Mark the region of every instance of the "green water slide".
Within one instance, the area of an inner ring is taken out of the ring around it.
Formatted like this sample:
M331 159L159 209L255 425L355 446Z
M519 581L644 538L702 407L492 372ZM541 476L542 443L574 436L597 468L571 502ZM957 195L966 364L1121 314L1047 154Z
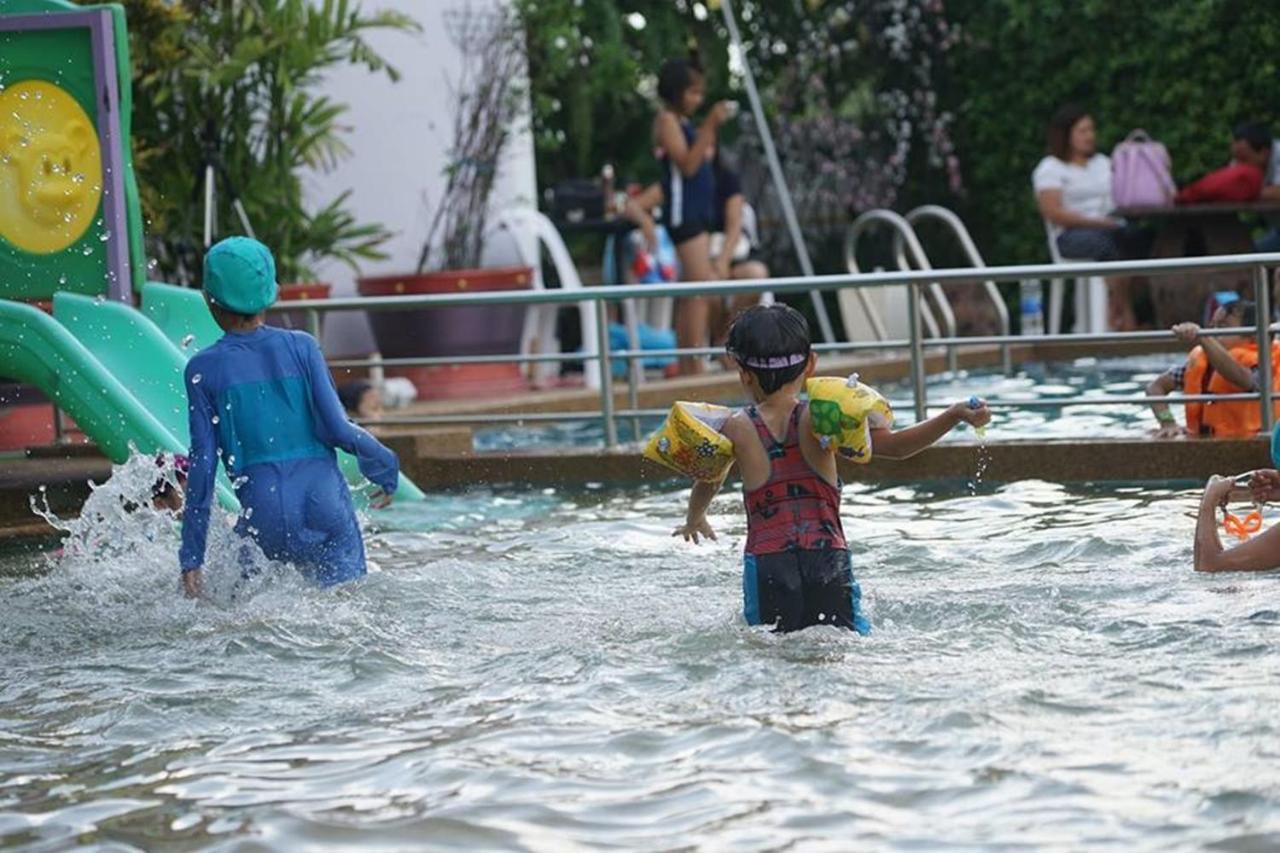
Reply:
M113 462L122 463L136 450L143 453L169 452L186 453L186 446L66 327L37 308L23 304L0 299L0 359L7 377L36 386L74 419L78 427L88 435ZM238 504L229 488L219 487L219 500L230 509L238 509Z
M212 317L200 291L149 281L142 289L143 313L159 331L173 346L183 360L218 340L223 334ZM340 450L337 455L340 467L349 484L355 485L365 482L354 457ZM410 479L401 474L395 497L397 502L423 500L426 496ZM179 367L179 395L185 394L180 380L181 372ZM182 435L186 435L185 424Z
M157 420L184 454L189 447L189 431L183 374L187 359L174 344L138 311L122 303L96 299L68 292L59 292L53 298L54 319L65 328L126 388L137 403ZM222 504L239 508L226 472L219 469L219 494Z

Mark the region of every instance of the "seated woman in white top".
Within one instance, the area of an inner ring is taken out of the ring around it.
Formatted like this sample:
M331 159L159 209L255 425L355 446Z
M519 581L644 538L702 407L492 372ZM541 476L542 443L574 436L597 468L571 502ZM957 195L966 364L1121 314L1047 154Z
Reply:
M1150 239L1140 230L1109 214L1112 208L1110 159L1097 151L1094 119L1085 111L1074 104L1059 108L1050 121L1047 134L1048 152L1033 172L1032 181L1040 214L1046 221L1061 256L1066 259L1108 261L1146 256Z

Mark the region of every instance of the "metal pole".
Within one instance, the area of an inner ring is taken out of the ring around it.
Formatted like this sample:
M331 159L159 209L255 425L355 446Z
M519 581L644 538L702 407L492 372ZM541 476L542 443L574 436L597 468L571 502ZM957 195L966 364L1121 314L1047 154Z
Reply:
M908 306L911 348L911 370L915 415L917 423L925 421L927 414L926 382L920 302L922 296L919 283L910 284Z
M731 42L741 58L745 85L755 121L760 134L775 189L778 194L784 218L803 274L807 277L814 276L814 271L777 155L772 135L766 120L750 64L742 45L742 41L730 0L722 0L721 8ZM810 296L818 323L825 342L833 342L836 338L820 291L810 290Z
M215 171L212 164L207 164L205 170L204 205L204 221L203 236L204 246L206 250L211 247L215 228Z
M1271 325L1272 321L1267 269L1259 264L1255 271L1255 296L1260 396L1262 430L1266 433L1272 432L1274 421L1274 411L1271 401L1272 395Z
M320 323L319 312L312 308L308 308L305 313L308 331L318 342L321 336L320 331Z
M55 444L59 445L67 443L66 428L64 414L55 402L53 408L53 420L54 440Z
M643 380L644 368L643 359L635 358L628 360L628 397L629 405L632 410L638 409L638 397L639 385ZM635 299L624 301L622 309L625 313L628 336L628 347L633 351L640 351L639 337L638 305ZM638 418L632 418L633 441L641 441L641 426Z
M601 415L604 423L606 448L614 448L618 443L617 429L614 417L614 402L607 310L605 300L596 301L598 351L597 356L600 366Z

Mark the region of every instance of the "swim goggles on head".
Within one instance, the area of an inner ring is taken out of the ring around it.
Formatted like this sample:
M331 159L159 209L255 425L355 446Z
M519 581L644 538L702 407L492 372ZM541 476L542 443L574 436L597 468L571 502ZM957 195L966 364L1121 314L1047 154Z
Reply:
M809 352L778 356L747 356L728 349L726 353L744 367L758 369L782 369L795 366L806 362L809 358Z

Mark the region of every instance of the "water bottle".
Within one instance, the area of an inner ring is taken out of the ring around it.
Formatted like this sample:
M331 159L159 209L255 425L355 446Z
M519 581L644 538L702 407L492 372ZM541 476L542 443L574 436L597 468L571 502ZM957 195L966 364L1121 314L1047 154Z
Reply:
M1044 327L1042 308L1042 287L1039 280L1022 280L1019 291L1020 298L1021 335L1043 335Z
M983 401L975 395L969 398L968 403L968 407L972 410L977 410L983 405ZM979 439L984 439L986 434L986 426L975 427L975 433Z

